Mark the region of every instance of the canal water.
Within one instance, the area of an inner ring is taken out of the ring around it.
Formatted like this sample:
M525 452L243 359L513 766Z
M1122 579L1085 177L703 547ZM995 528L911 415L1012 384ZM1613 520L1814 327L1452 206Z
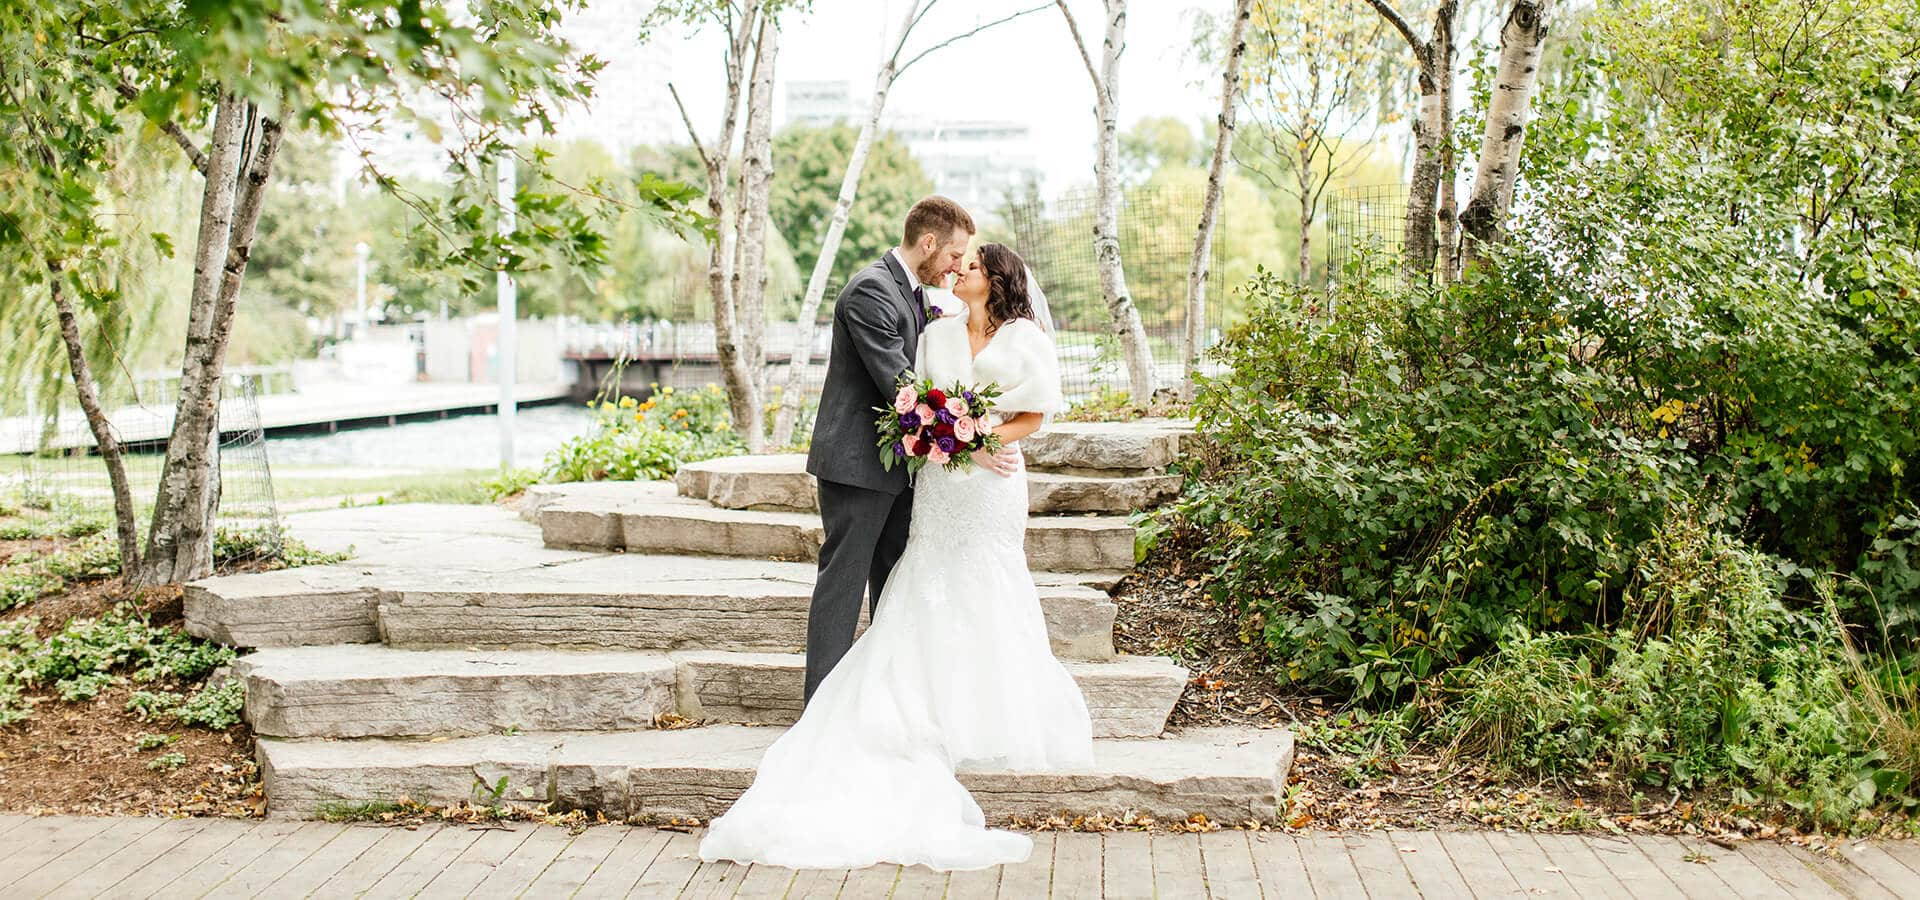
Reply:
M290 468L349 467L377 474L379 470L465 470L497 467L501 458L498 417L491 414L473 414L396 424L351 428L328 434L273 435L266 440L268 459L273 466ZM538 468L548 454L570 438L590 431L594 415L583 403L563 402L517 409L515 420L515 467Z

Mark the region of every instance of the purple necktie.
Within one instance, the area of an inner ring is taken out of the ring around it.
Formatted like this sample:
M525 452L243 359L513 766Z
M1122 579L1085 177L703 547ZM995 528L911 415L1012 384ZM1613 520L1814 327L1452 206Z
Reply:
M916 286L913 292L916 320L920 328L924 329L927 323L926 318L926 302L924 298L924 291L922 287Z

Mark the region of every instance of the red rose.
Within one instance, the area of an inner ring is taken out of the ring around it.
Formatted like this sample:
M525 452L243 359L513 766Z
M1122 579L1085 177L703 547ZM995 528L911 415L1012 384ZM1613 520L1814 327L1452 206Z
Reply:
M946 395L939 389L932 389L927 393L926 398L928 405L937 409L943 407L947 399Z
M952 424L946 423L936 423L932 430L932 436L936 438L953 436L954 432L954 428Z

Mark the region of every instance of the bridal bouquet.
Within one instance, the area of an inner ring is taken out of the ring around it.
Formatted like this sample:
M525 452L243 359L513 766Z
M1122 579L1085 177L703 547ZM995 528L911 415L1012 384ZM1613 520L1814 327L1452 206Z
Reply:
M889 470L903 462L913 474L929 463L958 471L972 466L971 452L980 449L998 450L1001 444L999 437L990 430L984 420L1000 393L996 385L972 388L956 384L945 390L935 387L931 380L917 379L909 372L901 377L892 407L876 407L879 455L883 466Z

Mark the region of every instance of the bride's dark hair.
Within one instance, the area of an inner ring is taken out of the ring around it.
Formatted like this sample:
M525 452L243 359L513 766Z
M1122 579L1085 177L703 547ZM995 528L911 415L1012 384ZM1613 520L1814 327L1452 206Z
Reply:
M1027 268L1021 257L1010 248L998 243L984 243L978 247L978 258L988 285L987 308L988 316L987 334L993 334L1003 323L1016 319L1033 319L1034 313L1028 291Z

